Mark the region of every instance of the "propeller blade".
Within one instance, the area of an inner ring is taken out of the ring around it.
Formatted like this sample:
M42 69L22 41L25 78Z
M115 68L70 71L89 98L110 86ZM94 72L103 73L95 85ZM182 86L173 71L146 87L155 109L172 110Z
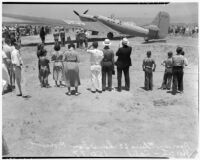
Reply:
M87 10L82 14L86 14L88 12L88 8Z
M79 15L79 13L74 10L73 11L78 17Z

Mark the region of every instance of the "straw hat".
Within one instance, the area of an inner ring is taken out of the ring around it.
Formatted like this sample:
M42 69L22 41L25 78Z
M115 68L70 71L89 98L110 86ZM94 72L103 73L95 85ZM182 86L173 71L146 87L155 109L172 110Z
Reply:
M129 44L129 42L127 38L123 38L122 43L122 44L127 45Z
M110 40L109 39L105 39L103 43L104 46L110 46L111 44Z

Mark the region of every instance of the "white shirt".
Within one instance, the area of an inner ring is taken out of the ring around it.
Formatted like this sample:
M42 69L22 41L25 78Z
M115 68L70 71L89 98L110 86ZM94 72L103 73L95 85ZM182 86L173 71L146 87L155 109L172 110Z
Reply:
M9 58L10 60L11 56L11 53L14 49L14 47L10 46L5 43L4 45L3 43L3 50L7 56L7 58Z
M188 66L188 62L187 58L183 56L184 58L184 65L187 66Z
M11 58L12 64L17 65L15 66L19 66L23 65L23 62L21 56L19 52L19 50L14 49L11 54Z
M4 59L7 59L7 57L4 51L2 51L2 64L4 64Z
M91 54L90 61L91 65L102 65L100 64L104 56L103 57L103 52L101 50L97 49L88 49L87 52Z
M4 51L2 51L2 59L7 58L7 57Z

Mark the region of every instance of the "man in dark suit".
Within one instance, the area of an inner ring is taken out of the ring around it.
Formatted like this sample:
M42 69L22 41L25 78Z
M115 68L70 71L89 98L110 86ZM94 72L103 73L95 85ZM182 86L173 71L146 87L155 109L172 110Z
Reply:
M127 38L123 38L122 42L120 43L122 43L122 47L120 47L116 53L116 56L118 56L118 58L115 64L116 64L117 68L117 72L118 86L118 91L121 92L121 85L122 71L124 72L125 82L125 88L128 92L130 89L130 82L129 71L129 67L132 65L130 55L131 57L132 47L128 46L129 42Z

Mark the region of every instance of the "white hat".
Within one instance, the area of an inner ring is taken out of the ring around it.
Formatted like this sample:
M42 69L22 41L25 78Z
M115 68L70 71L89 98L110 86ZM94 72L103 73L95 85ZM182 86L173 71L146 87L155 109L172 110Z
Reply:
M107 46L111 45L111 43L109 39L105 39L103 43L103 45Z
M122 44L127 45L129 44L129 42L127 38L123 38L122 43Z

